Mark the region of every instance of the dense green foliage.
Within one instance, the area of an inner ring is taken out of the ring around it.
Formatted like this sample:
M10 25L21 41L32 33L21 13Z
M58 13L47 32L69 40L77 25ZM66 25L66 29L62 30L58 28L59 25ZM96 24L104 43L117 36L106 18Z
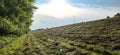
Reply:
M33 6L34 0L0 0L0 35L15 34L13 35L21 36L19 35L24 34L28 32L29 31L30 31L29 27L30 27L32 21L31 18L33 14L33 10L36 8Z

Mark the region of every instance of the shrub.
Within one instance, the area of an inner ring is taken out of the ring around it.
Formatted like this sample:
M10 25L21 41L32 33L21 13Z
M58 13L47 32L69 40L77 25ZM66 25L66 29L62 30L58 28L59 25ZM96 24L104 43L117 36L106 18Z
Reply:
M30 27L32 21L31 18L33 14L33 10L37 7L35 7L32 5L34 1L35 0L0 0L0 35L13 34L19 36L28 32L29 31L30 31L29 27Z

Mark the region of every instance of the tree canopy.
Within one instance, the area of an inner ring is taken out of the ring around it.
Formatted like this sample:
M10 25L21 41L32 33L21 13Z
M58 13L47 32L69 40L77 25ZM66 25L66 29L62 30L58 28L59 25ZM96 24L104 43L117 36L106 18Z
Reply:
M33 12L36 8L33 4L35 0L0 0L0 35L13 34L19 36L26 33L30 31L30 28L29 28L32 22L32 18L31 20L33 13Z

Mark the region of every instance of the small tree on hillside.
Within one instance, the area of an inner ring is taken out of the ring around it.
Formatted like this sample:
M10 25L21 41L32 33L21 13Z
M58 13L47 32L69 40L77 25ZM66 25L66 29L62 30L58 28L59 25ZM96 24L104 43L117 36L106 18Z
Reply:
M110 16L107 16L107 18L110 18Z

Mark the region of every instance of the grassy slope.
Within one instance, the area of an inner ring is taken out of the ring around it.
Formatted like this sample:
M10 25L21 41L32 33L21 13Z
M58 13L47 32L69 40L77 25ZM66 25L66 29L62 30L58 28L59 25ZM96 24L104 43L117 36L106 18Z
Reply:
M81 54L85 55L83 54L94 55L120 55L120 47L119 49L120 43L120 17L115 17L111 18L105 19L93 21L80 23L76 24L70 25L59 27L43 30L37 30L34 32L33 33L37 41L36 41L38 46L38 50L40 50L39 54L47 55L48 54L53 55L51 54L56 55L62 54L69 55L77 55L75 54L79 55Z
M53 28L49 29L41 30L37 30L33 32L30 34L24 35L20 37L14 37L10 36L6 37L0 37L0 55L120 55L120 24L120 17L114 17L112 18L99 20L87 22L80 23L76 24L68 25L60 27Z
M0 55L38 55L37 51L38 53L39 51L35 49L37 49L36 46L40 44L37 44L36 39L33 35L34 34L27 34L25 35L24 35L20 37L10 36L6 36L0 37Z
M11 36L5 37L1 37L0 40L1 38L0 42L1 46L0 51L0 55L24 55L27 53L24 53L24 50L28 48L29 48L33 48L29 46L32 42L31 38L32 39L33 38L32 34L28 34L24 35L20 37L15 37L13 36L9 37ZM29 50L28 52L30 52ZM30 50L31 50L32 49L30 49Z

